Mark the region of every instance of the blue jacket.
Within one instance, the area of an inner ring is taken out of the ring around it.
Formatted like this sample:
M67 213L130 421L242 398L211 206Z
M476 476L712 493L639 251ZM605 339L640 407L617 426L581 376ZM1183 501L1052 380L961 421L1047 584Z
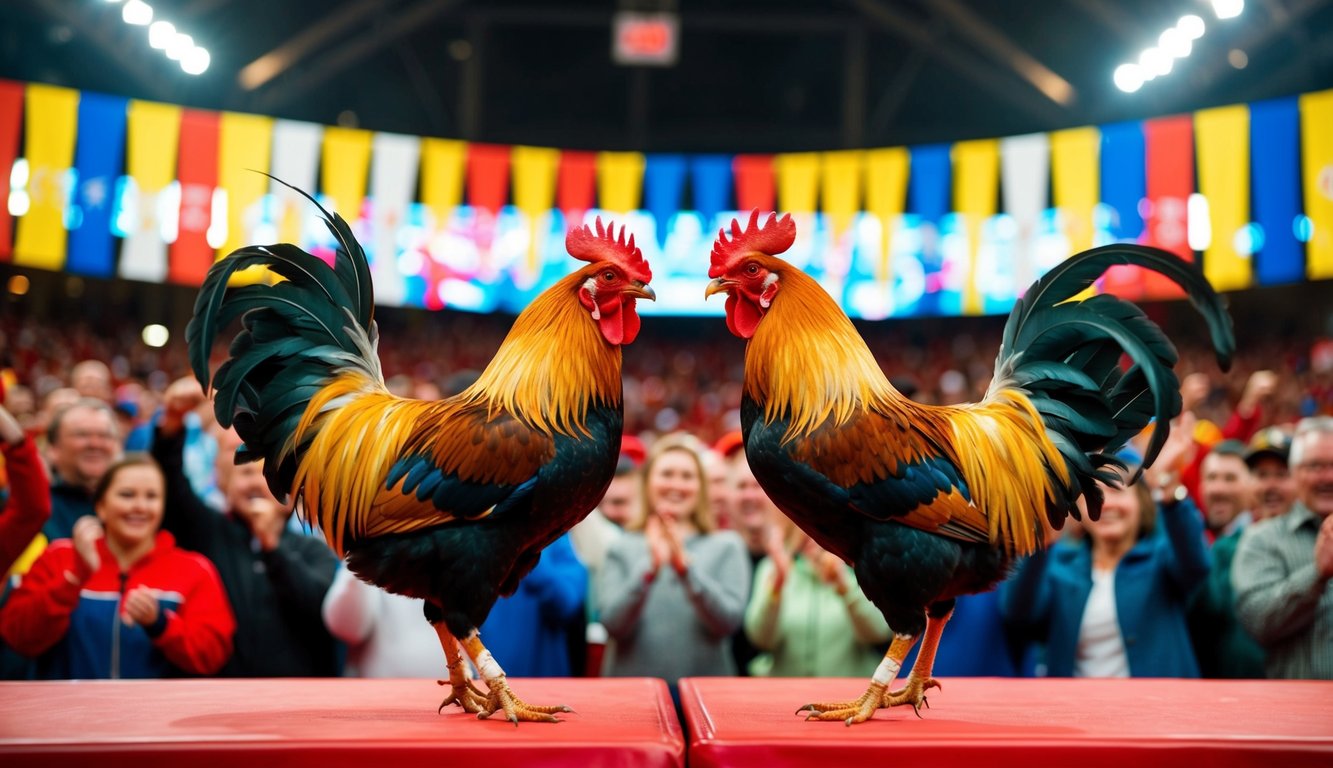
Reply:
M1210 558L1203 535L1202 515L1189 499L1177 504L1158 506L1158 526L1155 533L1136 543L1120 562L1115 571L1116 611L1132 677L1199 677L1199 672L1186 623L1186 606L1194 590L1206 580L1210 567ZM1045 640L1048 676L1073 676L1083 612L1092 588L1092 555L1089 541L1061 543L1032 555L1000 590L1002 614L1009 625Z
M564 677L572 675L566 636L570 622L576 620L582 625L584 614L583 604L587 591L587 570L577 557L566 533L543 551L537 566L521 581L515 595L497 600L488 617L479 629L482 640L509 677Z

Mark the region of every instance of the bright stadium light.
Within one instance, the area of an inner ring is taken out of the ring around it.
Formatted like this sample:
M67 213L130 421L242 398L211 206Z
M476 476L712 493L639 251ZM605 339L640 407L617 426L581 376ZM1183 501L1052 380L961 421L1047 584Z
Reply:
M122 10L122 17L125 23L132 25L143 26L151 23L153 16L153 8L141 0L128 0Z
M173 61L179 61L196 46L190 34L177 33L165 50L166 56Z
M1216 15L1220 19L1228 19L1237 17L1243 12L1244 6L1244 0L1212 0L1212 6Z
M1170 73L1173 65L1173 58L1160 49L1154 47L1146 50L1140 55L1139 64L1151 77L1163 76Z
M1174 27L1166 30L1159 36L1158 48L1174 58L1180 59L1189 56L1192 50L1192 41L1182 32Z
M1122 92L1131 93L1138 91L1144 83L1144 77L1142 69L1136 64L1123 64L1114 71L1114 82Z
M195 75L199 75L206 71L210 65L211 57L207 50L200 46L196 46L188 52L181 58L180 63L182 69L186 74Z
M156 21L151 24L149 28L149 42L152 47L159 50L166 50L175 38L176 32L174 25L166 21Z
M1205 31L1205 24L1202 18L1193 14L1188 14L1180 18L1177 23L1176 28L1186 36L1191 41L1196 40L1202 37Z

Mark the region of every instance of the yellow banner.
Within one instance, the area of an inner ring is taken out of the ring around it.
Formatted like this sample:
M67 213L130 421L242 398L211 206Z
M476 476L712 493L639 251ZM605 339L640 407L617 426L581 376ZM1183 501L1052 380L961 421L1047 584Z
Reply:
M1094 241L1094 211L1100 195L1099 155L1101 136L1097 127L1083 127L1051 133L1052 176L1053 202L1059 211L1070 254L1092 248Z
M175 227L176 211L163 211L163 192L175 180L182 110L179 106L159 103L131 100L128 107L126 165L127 175L134 180L137 220L122 245L118 273L121 277L152 282L165 280L167 272L167 242L175 236L163 230Z
M774 169L779 211L799 216L813 214L817 209L817 204L820 157L818 153L787 153L776 155L774 159Z
M1195 113L1195 133L1200 192L1208 202L1211 236L1210 242L1204 252L1203 270L1215 289L1224 291L1242 289L1252 286L1252 255L1239 253L1236 247L1238 233L1249 224L1250 166L1250 147L1249 108L1245 104L1199 111Z
M864 174L865 152L857 150L824 152L821 158L820 180L822 208L828 222L831 242L838 242L850 227L856 214L861 210L861 184Z
M888 283L892 278L892 237L899 218L904 213L910 164L910 153L904 146L866 151L866 212L875 215L881 223L881 250L876 279Z
M366 193L373 134L368 130L337 127L325 128L321 167L323 194L328 197L330 211L339 213L351 226L360 219L361 207Z
M964 270L966 277L963 292L963 315L980 315L984 307L978 282L986 279L979 263L978 256L983 224L996 213L999 167L999 142L995 139L958 142L953 146L952 155L954 188L953 193L955 211L961 215L967 231L968 260Z
M226 236L218 254L219 258L254 242L253 232L261 217L260 202L269 189L269 179L262 174L269 171L271 154L271 138L274 120L268 117L246 114L223 112L220 119L219 142L218 184L226 195Z
M435 231L444 229L456 208L461 204L465 177L466 141L427 138L422 141L421 172L421 201L430 211L434 222L433 227Z
M517 208L525 214L529 230L529 237L527 265L530 277L535 278L540 270L539 247L542 240L541 234L548 215L554 204L557 169L560 155L559 150L550 148L514 146L511 153L511 160L514 202Z
M1333 89L1316 93L1302 95L1299 99L1301 118L1303 184L1305 211L1313 226L1313 232L1307 246L1307 277L1312 280L1333 278Z
M29 84L26 91L25 132L29 177L27 185L29 208L18 220L14 264L53 270L62 270L66 257L66 232L64 220L70 192L68 188L69 170L73 164L79 96L79 91L53 86Z
M597 179L599 207L612 213L624 213L639 209L643 176L645 168L645 159L643 154L630 152L599 152L597 158Z

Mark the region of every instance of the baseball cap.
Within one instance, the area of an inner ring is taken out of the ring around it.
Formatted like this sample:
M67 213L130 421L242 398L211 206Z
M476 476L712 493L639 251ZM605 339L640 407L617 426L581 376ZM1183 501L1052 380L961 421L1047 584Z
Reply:
M1271 457L1276 458L1285 463L1287 462L1293 437L1279 427L1267 427L1256 432L1248 444L1244 457L1246 464L1252 467L1261 459L1265 457Z

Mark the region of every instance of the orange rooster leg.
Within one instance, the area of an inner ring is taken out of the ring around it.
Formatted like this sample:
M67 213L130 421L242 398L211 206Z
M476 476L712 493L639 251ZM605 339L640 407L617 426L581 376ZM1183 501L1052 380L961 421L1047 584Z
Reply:
M448 631L443 622L431 624L438 635L445 653L450 677L449 681L437 680L438 685L451 685L451 694L441 703L438 711L442 712L445 707L456 704L463 708L465 712L476 714L486 710L487 698L468 679L457 639Z
M843 720L848 726L869 720L877 709L886 706L888 685L896 676L905 658L917 640L916 636L895 635L892 643L866 691L858 699L849 702L813 703L801 707L797 712L808 712L806 720Z
M572 713L573 709L563 705L547 706L529 705L514 695L507 685L504 672L481 642L475 630L461 644L463 649L486 682L489 690L485 707L477 713L479 719L484 719L497 711L503 711L507 719L516 725L521 721L538 722L560 722L555 713Z
M927 624L921 649L904 687L886 694L884 705L889 707L911 704L919 718L922 703L929 707L925 694L931 688L943 688L937 679L930 677L939 641L945 626L952 615L952 611L941 618L927 617Z

